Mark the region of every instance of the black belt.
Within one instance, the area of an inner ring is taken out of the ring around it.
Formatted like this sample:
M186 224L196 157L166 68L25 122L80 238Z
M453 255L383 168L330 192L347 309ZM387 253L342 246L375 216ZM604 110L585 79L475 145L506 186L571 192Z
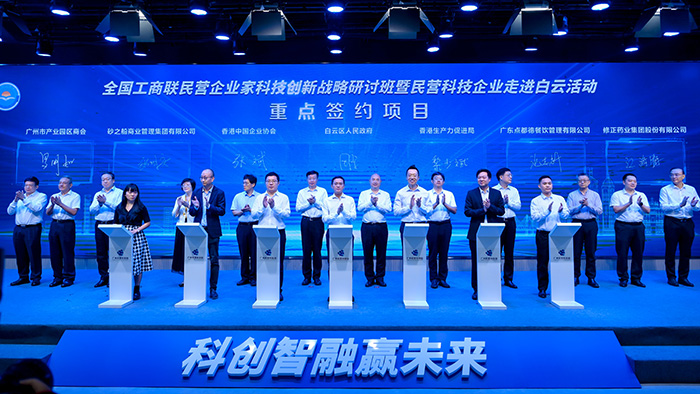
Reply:
M53 219L53 222L61 223L74 222L74 220L70 219L59 220L57 219Z
M114 220L104 221L96 220L96 224L114 224Z
M32 227L41 226L41 223L37 223L39 224L24 224L16 225L23 228L28 227Z
M692 218L678 218L669 216L665 216L665 217L677 222L682 222L680 223L692 221Z
M240 222L237 224L242 225L257 225L258 223L258 221L254 221L252 222Z
M615 221L622 224L631 225L640 225L644 223L642 222L627 222L619 220Z
M510 217L508 218L503 218L504 222L508 222L516 220L515 219L515 217Z
M323 220L322 219L322 217L314 217L302 216L302 220L315 221Z
M584 223L593 222L597 220L595 218L591 219L578 219L574 218L573 220L572 218L572 222L577 223Z
M542 233L549 234L550 232L551 231L540 230L536 230L537 233Z

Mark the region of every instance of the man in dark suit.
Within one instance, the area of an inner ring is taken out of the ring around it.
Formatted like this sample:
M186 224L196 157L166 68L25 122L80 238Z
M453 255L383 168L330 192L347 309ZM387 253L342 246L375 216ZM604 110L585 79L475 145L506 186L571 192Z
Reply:
M487 169L479 169L476 174L479 187L469 191L466 198L464 212L466 216L471 218L468 234L469 245L471 250L472 270L472 287L474 291L472 298L474 300L478 299L477 266L477 232L481 223L503 223L503 219L497 217L505 214L503 197L499 191L489 187L489 183L491 180L491 172Z
M194 217L194 223L201 223L208 235L208 250L210 261L210 299L218 299L217 287L219 272L219 241L222 233L219 216L225 216L226 208L225 192L213 185L215 177L212 169L206 169L202 171L200 178L202 186L194 192L189 209L190 214Z

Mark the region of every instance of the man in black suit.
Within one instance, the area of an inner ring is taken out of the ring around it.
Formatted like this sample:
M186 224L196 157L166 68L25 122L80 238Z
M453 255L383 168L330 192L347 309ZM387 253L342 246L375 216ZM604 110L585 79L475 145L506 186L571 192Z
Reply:
M469 191L466 198L464 212L466 216L471 218L468 237L471 254L472 266L472 287L474 291L472 298L474 300L478 299L477 266L477 232L481 223L503 223L502 219L497 217L504 215L505 211L504 206L504 202L500 191L490 188L489 183L491 180L491 172L487 169L479 169L476 174L479 187Z
M219 272L219 241L222 233L219 216L225 216L226 210L226 201L224 191L213 185L215 177L212 169L206 169L202 171L200 178L202 186L194 192L189 209L190 214L194 217L194 223L201 223L208 235L208 250L210 261L210 299L218 299L217 287Z

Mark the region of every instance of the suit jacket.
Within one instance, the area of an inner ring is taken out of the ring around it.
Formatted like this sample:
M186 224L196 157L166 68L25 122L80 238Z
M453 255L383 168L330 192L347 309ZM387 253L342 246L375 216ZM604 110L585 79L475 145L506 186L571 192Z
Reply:
M218 188L214 184L209 201L210 205L206 210L207 220L207 232L210 237L221 237L222 233L219 216L225 216L226 210L226 201L224 191ZM194 204L190 204L189 212L194 218L194 223L201 223L203 210L202 205L204 202L202 188L198 188L193 194L193 201L195 197L200 203L200 208L195 208Z
M480 189L478 187L469 191L466 198L464 212L466 216L471 218L468 234L468 239L476 241L477 232L481 223L483 223L485 215L489 223L503 223L502 219L497 217L504 215L505 211L503 198L499 190L489 187L489 199L491 204L487 211L484 212Z

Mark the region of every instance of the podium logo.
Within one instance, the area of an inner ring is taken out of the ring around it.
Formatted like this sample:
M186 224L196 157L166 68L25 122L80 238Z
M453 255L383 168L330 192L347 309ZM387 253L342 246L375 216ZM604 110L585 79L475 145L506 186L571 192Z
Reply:
M124 252L123 249L121 249L117 251L117 255L119 256L123 256Z
M410 253L414 256L418 256L419 254L419 253L418 249L415 249Z
M194 256L198 256L199 252L198 249L194 249L193 251L192 249L192 253Z
M271 249L268 249L264 251L264 254L267 256L271 256L272 252Z
M490 250L486 250L485 253L487 256L491 256L493 255L493 251L489 249Z
M0 83L0 111L7 111L11 110L17 106L20 100L20 93L18 88L13 84L8 82Z
M338 256L342 256L341 257L345 255L344 250L340 249L342 250L340 250L337 252Z
M565 256L565 249L562 249L558 251L558 254L561 256Z

